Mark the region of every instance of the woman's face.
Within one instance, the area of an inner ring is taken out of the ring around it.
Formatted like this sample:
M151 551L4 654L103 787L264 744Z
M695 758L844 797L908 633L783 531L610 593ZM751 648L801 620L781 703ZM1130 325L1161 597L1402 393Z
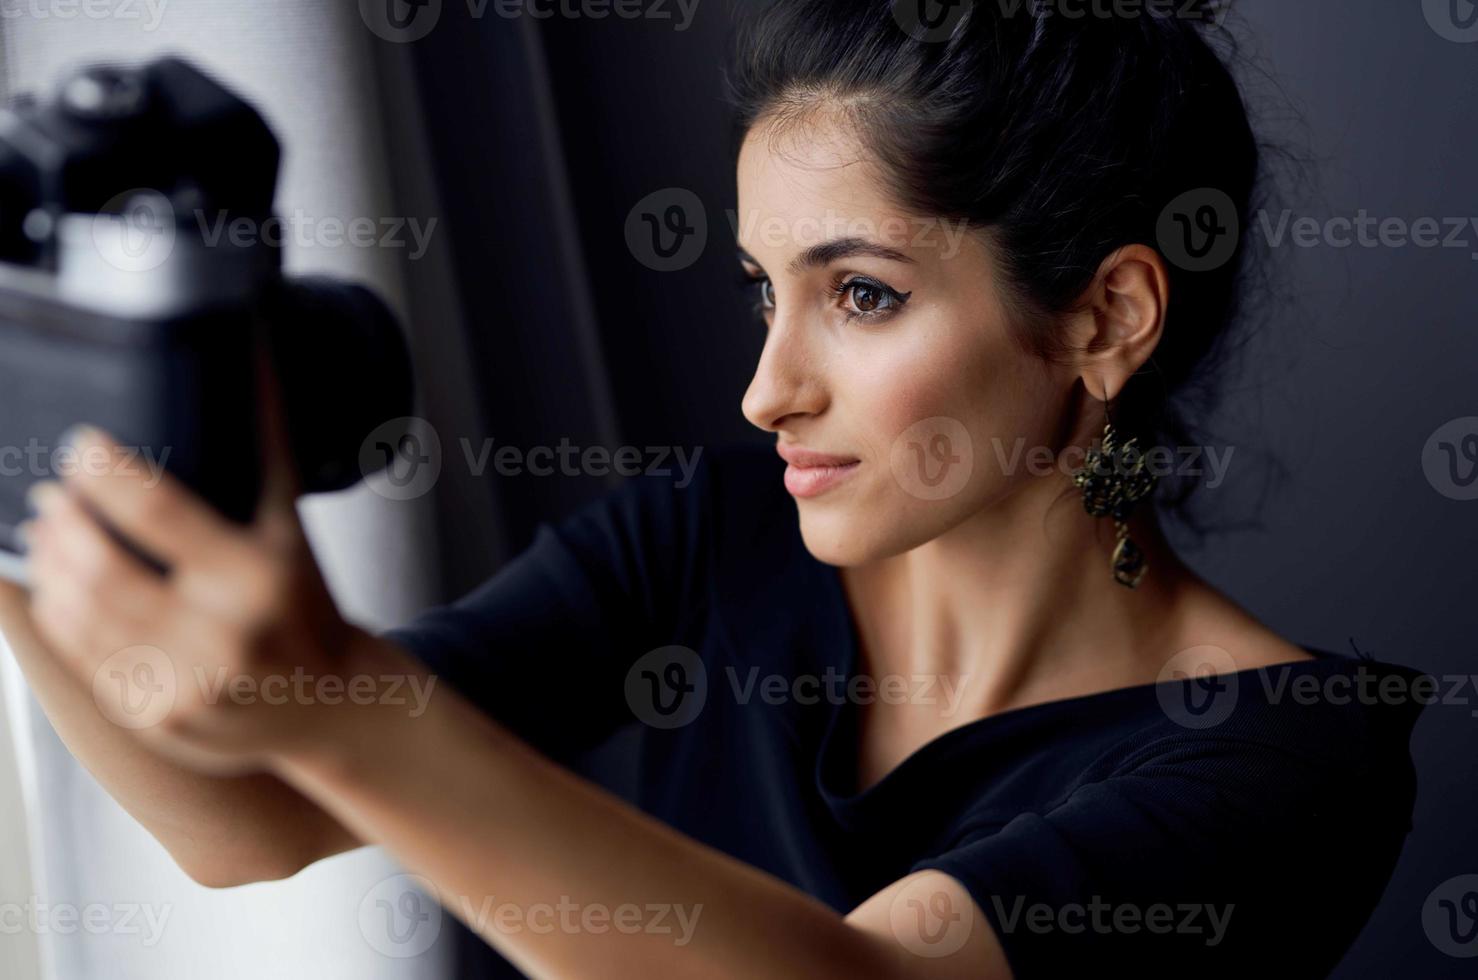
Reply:
M777 434L778 449L787 459L786 486L796 499L805 546L821 561L844 566L898 554L934 539L1007 498L1032 480L1027 455L1033 447L1058 447L1072 378L1019 348L1009 336L999 283L984 239L956 224L904 214L888 199L869 159L845 128L834 124L800 128L774 142L764 123L750 132L738 161L738 240L767 328L765 347L741 407L752 424Z

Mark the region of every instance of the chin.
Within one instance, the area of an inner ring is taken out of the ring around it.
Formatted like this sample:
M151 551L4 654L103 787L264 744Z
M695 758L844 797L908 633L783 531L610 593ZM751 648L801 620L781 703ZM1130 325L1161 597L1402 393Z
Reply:
M850 531L847 522L838 520L834 517L808 517L805 504L800 504L800 530L805 547L812 556L822 563L839 567L848 567L864 563L873 555L866 542Z
M978 493L962 493L940 501L921 500L911 495L885 492L796 501L801 535L807 549L818 561L840 567L849 567L898 556L933 541L963 523L983 505L984 488Z
M919 533L905 520L875 512L860 512L857 508L834 507L818 502L798 501L800 531L806 548L819 562L840 567L856 566L875 560L894 556L910 550L933 537L932 533Z

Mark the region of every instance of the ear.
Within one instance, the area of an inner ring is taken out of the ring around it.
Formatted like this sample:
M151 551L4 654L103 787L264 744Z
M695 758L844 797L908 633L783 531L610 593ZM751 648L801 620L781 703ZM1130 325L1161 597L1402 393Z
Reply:
M1080 355L1074 366L1090 396L1111 401L1152 354L1161 339L1169 296L1168 274L1162 257L1153 249L1140 243L1121 247L1105 259L1091 285L1077 303L1080 311L1069 320L1069 330Z

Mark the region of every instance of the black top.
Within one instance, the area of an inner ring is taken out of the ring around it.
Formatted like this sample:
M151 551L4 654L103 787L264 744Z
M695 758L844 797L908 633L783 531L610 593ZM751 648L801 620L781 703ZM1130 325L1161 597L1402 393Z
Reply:
M465 598L388 633L476 703L555 759L568 760L630 723L642 725L634 804L699 840L766 870L844 913L910 871L938 868L963 883L998 935L1018 980L1085 975L1089 967L1132 970L1136 976L1322 977L1337 963L1378 900L1409 829L1416 782L1407 743L1421 704L1406 696L1418 670L1307 648L1317 659L1223 675L1214 685L1174 679L1022 707L964 723L918 749L875 785L857 792L856 702L866 696L946 699L948 691L908 679L868 689L853 673L859 643L837 571L806 552L774 451L744 448L704 454L689 484L679 475L641 477L555 526L541 526L531 547ZM922 955L957 945L971 912L914 897L891 916L899 940Z

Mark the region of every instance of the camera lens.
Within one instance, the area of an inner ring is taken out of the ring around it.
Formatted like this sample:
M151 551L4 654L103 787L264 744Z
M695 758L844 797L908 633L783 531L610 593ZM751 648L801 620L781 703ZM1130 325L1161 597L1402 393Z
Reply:
M113 121L132 117L143 110L146 99L146 92L141 76L137 71L115 67L102 66L88 69L69 80L62 88L61 105L72 117L88 121Z

